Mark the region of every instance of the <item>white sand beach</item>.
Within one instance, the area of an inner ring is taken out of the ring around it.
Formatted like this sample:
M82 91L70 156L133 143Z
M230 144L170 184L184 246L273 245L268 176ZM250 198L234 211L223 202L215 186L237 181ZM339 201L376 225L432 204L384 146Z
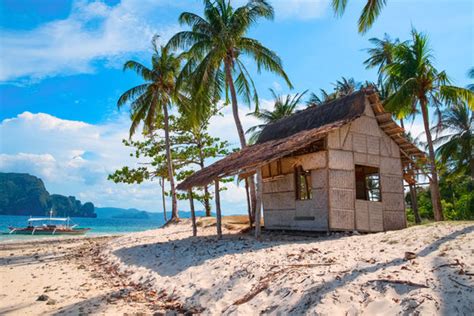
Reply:
M474 223L438 223L383 233L361 235L345 234L292 234L264 232L261 242L255 240L251 233L241 233L226 226L223 240L215 240L215 226L204 227L211 221L200 222L198 237L191 237L190 221L186 220L161 229L129 234L121 237L83 238L59 241L1 244L0 249L0 272L2 283L0 290L0 315L157 315L171 311L183 313L250 315L266 314L377 315L415 314L434 315L470 315L474 310ZM46 301L36 301L42 295L47 295Z
M111 241L102 253L102 257L128 275L128 279L155 291L161 299L175 302L181 311L199 312L203 314L232 314L245 315L272 314L373 315L388 315L418 313L429 315L452 315L473 314L474 308L474 223L439 223L383 233L360 235L337 234L307 237L280 233L265 233L261 241L255 241L252 235L228 234L219 242L214 236L216 227L200 228L198 237L191 237L190 224L180 224L161 229L133 234Z

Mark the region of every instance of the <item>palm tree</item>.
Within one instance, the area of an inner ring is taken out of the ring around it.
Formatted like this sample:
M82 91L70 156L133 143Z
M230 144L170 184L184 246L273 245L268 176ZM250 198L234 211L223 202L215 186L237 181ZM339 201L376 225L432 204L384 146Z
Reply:
M429 152L429 165L431 176L431 195L435 220L443 220L438 178L435 161L435 155L431 133L428 106L431 105L439 108L443 104L448 105L455 104L464 99L471 107L473 104L473 97L472 92L466 89L450 85L450 81L444 71L439 72L434 66L432 62L433 57L428 44L427 36L413 29L411 42L398 45L394 53L394 61L385 67L388 75L388 84L394 89L392 93L385 102L386 108L390 111L402 108L409 108L418 106L422 114Z
M474 180L474 159L473 155L474 145L474 117L473 113L466 104L459 103L446 111L441 112L440 124L431 129L437 136L433 143L439 146L435 152L443 164L448 164L448 169L454 174L470 174Z
M282 62L276 53L262 45L258 40L246 36L250 28L260 18L273 19L274 15L273 7L264 0L249 0L246 5L234 9L228 0L204 0L204 17L186 11L180 15L179 22L190 26L191 30L178 32L169 41L168 46L175 49L184 49L187 60L180 75L179 82L189 82L192 97L198 105L210 104L199 100L214 99L225 93L227 103L229 103L229 91L231 100L232 111L242 149L247 146L244 132L238 112L238 94L249 106L252 101L256 104L254 109L258 110L258 95L253 81L242 59L244 56L249 57L256 62L258 71L264 69L282 77L291 88L292 86L282 66ZM252 176L249 180L252 204L252 209L255 210L256 205L255 184ZM194 112L198 113L204 110L197 105Z
M164 47L156 48L156 37L153 42L155 51L152 57L152 67L151 69L136 61L131 60L124 63L124 70L133 70L145 80L145 83L132 88L122 94L117 103L118 109L130 102L131 108L131 117L132 123L130 129L130 138L135 133L137 128L142 121L144 124L144 132L150 134L155 128L155 124L162 115L165 137L166 156L172 203L172 219L178 219L178 214L173 165L171 157L171 149L169 131L169 119L168 108L177 103L179 99L176 87L176 80L179 73L181 61L180 58L170 53L168 48Z
M276 94L276 93L272 88L270 90L274 99L274 107L272 111L268 110L260 110L257 112L252 112L248 114L264 122L263 123L252 127L247 130L246 133L251 135L249 142L251 143L255 143L264 127L285 117L289 116L294 113L301 99L307 91L293 95L294 96L288 95L284 96Z
M358 29L359 33L364 33L368 31L371 27L376 19L380 14L382 9L386 4L386 0L366 0L366 3L359 18L358 25ZM332 0L332 5L336 15L341 16L345 11L347 4L348 0Z

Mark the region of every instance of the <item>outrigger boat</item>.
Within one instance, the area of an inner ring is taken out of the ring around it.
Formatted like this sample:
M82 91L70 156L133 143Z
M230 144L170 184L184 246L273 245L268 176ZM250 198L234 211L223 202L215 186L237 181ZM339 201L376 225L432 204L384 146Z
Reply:
M63 218L56 218L52 217L52 211L50 211L50 217L40 218L36 218L30 217L28 220L28 226L23 228L9 227L10 234L47 235L81 235L86 233L91 228L79 228L78 225L72 223L71 219L69 217Z

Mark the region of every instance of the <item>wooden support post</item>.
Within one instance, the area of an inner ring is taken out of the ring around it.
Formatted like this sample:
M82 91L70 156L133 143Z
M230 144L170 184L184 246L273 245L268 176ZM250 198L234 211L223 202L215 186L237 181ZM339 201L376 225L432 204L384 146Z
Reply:
M262 175L261 168L257 168L257 187L256 191L257 195L256 203L255 216L255 236L258 240L260 238L261 230L261 215L262 195L263 190L262 185Z
M219 179L215 179L215 192L216 212L216 221L217 233L218 239L221 239L222 237L222 233L221 220L222 222L221 213L220 199L219 184Z
M193 236L197 236L197 229L195 212L192 189L191 187L188 191L190 204L190 209L192 222Z

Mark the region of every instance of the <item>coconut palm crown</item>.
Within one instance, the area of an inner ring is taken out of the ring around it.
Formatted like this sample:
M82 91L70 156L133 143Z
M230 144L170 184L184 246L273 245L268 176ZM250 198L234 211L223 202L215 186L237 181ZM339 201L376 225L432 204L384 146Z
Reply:
M242 59L245 56L256 62L257 68L259 72L263 69L274 73L282 77L291 88L291 84L283 69L281 60L276 53L262 45L258 40L245 36L259 18L273 19L274 13L272 6L264 0L250 0L244 5L235 9L231 5L229 1L223 0L210 1L204 0L204 17L188 12L182 13L179 18L180 23L190 26L191 30L178 32L169 41L168 46L175 49L184 49L187 60L180 75L179 82L188 81L193 99L197 100L205 98L214 100L219 97L225 92L226 100L229 104L229 92L231 100L234 118L242 147L246 145L245 137L238 113L237 94L241 97L245 103L249 104L253 101L258 111L258 95L253 81L245 64ZM210 103L198 101L197 104L205 105ZM202 111L197 107L196 112Z

